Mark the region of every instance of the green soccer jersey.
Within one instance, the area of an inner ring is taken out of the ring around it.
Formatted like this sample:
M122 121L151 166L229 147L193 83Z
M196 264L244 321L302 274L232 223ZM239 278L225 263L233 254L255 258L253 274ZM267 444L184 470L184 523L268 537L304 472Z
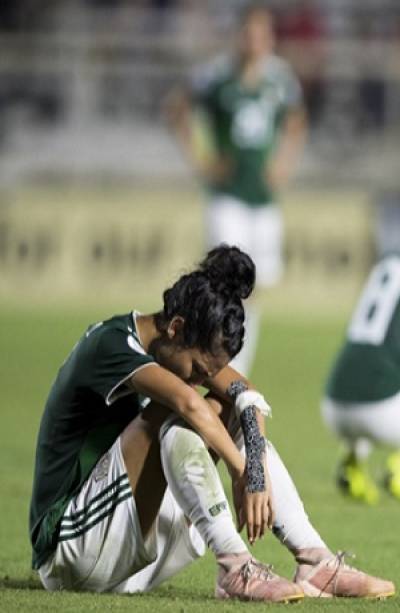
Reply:
M400 390L400 255L387 255L378 263L371 272L349 324L345 343L337 359L327 385L327 396L341 402L362 403L379 401L397 394Z
M97 462L127 425L150 400L134 393L125 383L132 373L154 362L154 358L145 352L139 341L136 328L136 312L127 315L117 316L89 327L60 369L51 389L42 418L38 436L34 480L30 511L30 531L33 550L33 567L37 569L56 548L61 518L71 498L78 492Z
M275 201L275 194L265 178L265 164L272 153L277 141L282 121L287 111L300 107L302 100L300 85L287 63L282 59L271 55L265 60L262 70L262 75L258 85L252 88L245 87L241 82L238 68L234 59L221 58L198 73L193 80L192 89L194 98L205 111L208 118L213 140L217 151L232 162L232 172L229 178L220 183L209 186L214 193L232 195L250 206L259 206Z

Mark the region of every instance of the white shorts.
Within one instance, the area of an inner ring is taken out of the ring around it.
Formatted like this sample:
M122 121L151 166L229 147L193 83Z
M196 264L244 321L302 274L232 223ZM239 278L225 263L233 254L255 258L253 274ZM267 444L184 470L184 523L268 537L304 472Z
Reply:
M325 422L332 431L350 444L360 439L365 439L375 444L396 447L400 447L400 392L392 397L381 401L366 403L346 403L335 401L327 397L323 399L321 410Z
M149 536L143 541L135 504L121 451L120 437L103 457L102 457L76 497L69 503L62 520L58 545L54 554L38 571L45 588L49 590L70 589L75 590L132 592L149 590L173 575L205 552L205 546L198 532L193 526L189 528L182 511L167 488L157 520Z
M209 249L223 242L238 246L251 256L257 268L257 285L266 287L276 284L282 276L283 268L282 253L283 229L282 214L277 205L267 205L256 207L252 207L230 196L220 196L213 199L207 207L206 220L206 238Z

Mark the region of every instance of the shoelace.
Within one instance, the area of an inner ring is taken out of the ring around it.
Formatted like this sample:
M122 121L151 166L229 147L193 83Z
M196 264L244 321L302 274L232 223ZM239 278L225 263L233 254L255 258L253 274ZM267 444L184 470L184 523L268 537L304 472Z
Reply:
M257 561L253 559L250 559L241 567L240 571L246 583L249 582L252 577L268 580L273 578L273 567L271 564L267 565Z
M360 572L346 564L345 561L346 557L353 559L356 557L353 553L345 551L338 551L333 559L327 560L326 566L333 566L333 573L327 582L321 589L318 597L321 597L322 594L326 589L330 583L334 582L333 589L333 593L336 594L336 586L339 572L342 568L347 570L351 570L355 572Z

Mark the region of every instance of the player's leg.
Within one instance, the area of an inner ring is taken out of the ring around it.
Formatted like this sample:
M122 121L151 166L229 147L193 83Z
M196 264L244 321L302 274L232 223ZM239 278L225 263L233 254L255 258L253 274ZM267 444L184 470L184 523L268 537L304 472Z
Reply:
M266 580L250 583L253 598L270 599L288 599L293 593L290 586L255 563L249 568L248 562L249 554L241 553L244 544L236 538L231 513L224 513L226 500L217 474L201 439L184 424L173 419L162 426L160 434L163 461L168 481L176 494L181 510L196 523L197 527L216 554L220 565L220 573L217 586L218 595L232 595L232 590L237 590L236 595L243 597L243 567L253 571L253 578L261 571ZM391 594L395 587L390 583L367 575L344 565L342 556L334 556L311 524L295 487L276 450L269 442L267 446L268 464L275 503L275 533L294 555L298 562L296 580L309 595L338 596L350 595L355 596L383 597ZM195 556L187 556L188 548L179 549L187 524L181 522L181 534L175 539L170 539L168 547L160 547L166 556L120 586L120 591L132 591L150 589L179 570ZM215 399L209 398L211 405L221 416L239 447L242 443L240 426L234 414ZM171 526L180 523L173 519L174 501L168 515L167 508L162 506L160 516L165 515L166 534L171 533ZM219 530L214 530L216 518L220 518ZM220 512L215 515L206 511L213 508ZM237 552L226 555L222 550L226 549ZM182 565L180 565L179 552L182 556ZM171 555L174 550L178 556Z
M207 205L205 217L205 237L207 249L211 249L224 242L233 245L235 245L248 252L251 245L251 238L249 233L248 220L246 213L247 207L237 199L227 195L222 195L213 198Z
M251 209L245 204L238 200L229 196L220 196L211 200L206 209L206 235L207 247L211 248L223 242L240 247L252 257L253 242L252 221ZM258 340L259 320L259 314L254 302L246 306L246 331L243 348L231 363L234 368L245 375L250 372L255 353Z
M279 207L275 204L271 204L255 208L250 208L251 218L250 222L251 226L252 244L250 253L256 265L257 271L257 285L262 288L268 288L277 284L281 279L283 272L283 222L282 213Z
M395 450L387 457L386 470L384 478L385 486L391 495L400 500L400 393L391 397L371 403L360 403L356 405L336 408L336 412L340 412L342 421L348 423L353 430L359 432L361 437L372 445L389 447ZM362 448L359 442L354 454L358 461L362 462Z
M116 587L115 591L129 593L140 591L148 591L179 571L201 554L205 541L214 552L220 567L217 594L224 597L232 596L266 600L287 600L302 596L301 592L289 582L276 576L253 560L235 527L222 484L211 457L200 437L174 415L162 425L160 434L162 460L169 487L165 495L157 519L157 557L154 562ZM243 567L247 569L247 584L245 585ZM203 547L199 543L199 533L203 538Z
M283 233L283 227L281 210L275 205L257 207L243 206L243 214L246 218L246 226L249 239L247 247L247 251L255 263L257 271L257 292L246 308L246 333L245 342L242 350L232 363L233 367L245 375L249 374L256 355L260 329L260 309L259 305L262 290L270 288L278 282L282 275L283 269L282 249Z
M306 548L311 548L327 550L327 546L311 523L295 486L277 451L270 441L266 440L266 462L272 490L274 506L274 520L273 533L293 553ZM223 421L227 429L240 451L245 455L245 450L241 428L235 413L228 406L221 407L221 402L210 395L208 399L216 411L220 412Z
M389 447L394 450L388 457L386 463L386 471L384 477L384 484L389 493L400 501L400 392L394 396L375 403L371 406L367 406L361 407L361 411L358 411L360 420L363 420L364 426L364 430L375 445Z
M341 440L345 450L338 462L336 470L336 483L341 492L358 501L374 505L379 499L379 492L369 473L367 461L373 446L371 440L363 435L363 426L357 413L348 413L349 406L343 406L329 398L324 398L321 405L321 412L324 422L333 433Z
M157 557L153 562L115 587L113 591L120 593L148 592L175 575L205 553L206 547L200 535L194 525L190 523L175 500L169 488L167 487L156 522L156 539Z
M132 421L125 429L121 436L121 448L126 470L135 500L138 518L142 534L145 539L153 527L159 511L167 485L161 463L159 444L159 431L162 425L172 412L152 401L140 416Z
M246 329L243 346L238 355L231 361L231 366L246 377L250 374L255 358L258 344L261 318L260 311L257 305L257 296L254 296L245 307L245 316L246 320L245 325L245 329Z
M344 403L325 398L322 403L322 415L327 426L345 443L346 451L338 466L337 477L337 483L343 492L360 501L371 504L376 502L379 497L379 493L368 472L367 459L374 445L393 447L396 451L388 458L387 471L385 478L385 483L389 491L395 496L400 498L400 463L398 451L400 447L400 394L390 398L380 401L368 403Z
M218 581L219 596L268 601L285 601L302 597L302 591L298 586L273 574L270 570L259 565L252 559L236 530L224 501L221 483L212 473L215 469L212 460L199 436L187 428L186 424L166 426L161 434L161 446L164 465L161 469L159 434L160 424L169 412L158 406L149 405L144 412L131 423L99 462L80 492L69 505L61 523L60 537L55 556L39 570L46 589L67 589L97 591L113 591L130 577L157 560L159 544L157 540L157 523L160 504L165 492L164 470L184 514L193 520L201 535L218 555L219 566L224 569L224 581ZM221 513L226 514L222 532L218 534L208 525L218 521ZM214 500L222 506L206 507Z
M271 569L253 559L236 529L219 475L210 454L201 438L182 421L173 417L162 426L160 433L161 457L166 478L173 495L179 505L201 535L206 544L211 548L216 557L219 569L216 588L216 596L220 598L239 598L251 600L278 601L296 600L302 597L302 591L290 582L272 573Z
M165 479L161 466L158 439L158 428L170 411L161 407L150 406L144 418L140 416L133 420L98 463L81 489L68 506L61 522L58 546L54 555L39 571L46 589L66 589L100 591L108 591L139 570L150 564L156 558L154 520L157 515L166 487Z
M335 556L329 549L311 523L299 495L291 478L275 448L268 441L267 448L267 464L272 485L275 514L274 533L279 539L293 554L297 562L295 580L302 588L306 595L313 597L353 597L384 598L394 594L394 585L390 582L366 574L345 564L344 555L340 553Z
M337 596L370 597L383 598L394 594L394 586L391 582L370 576L346 565L341 554L335 556L330 550L311 523L295 486L277 451L270 442L266 441L267 466L270 479L273 499L273 506L275 514L273 532L278 538L293 554L298 564L295 579L308 596L322 596L326 597ZM245 453L240 425L233 411L225 407L221 410L217 408L221 403L215 399L208 399L221 413L221 417L240 450Z

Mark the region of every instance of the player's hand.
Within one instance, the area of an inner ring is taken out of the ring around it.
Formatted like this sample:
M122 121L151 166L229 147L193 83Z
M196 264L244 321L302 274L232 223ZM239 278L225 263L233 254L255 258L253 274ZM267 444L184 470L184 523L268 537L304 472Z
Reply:
M238 479L232 482L233 499L237 520L237 526L239 533L246 524L247 534L250 544L263 537L267 530L272 528L274 519L273 514L273 505L269 477L266 470L266 490L263 492L249 493L247 489L247 481L245 473Z
M288 183L290 174L289 169L285 161L276 159L270 162L270 163L266 171L266 181L273 189L278 190L284 187Z
M232 176L234 165L232 160L228 157L219 155L220 156L208 156L199 167L199 173L205 181L218 184L222 184Z

